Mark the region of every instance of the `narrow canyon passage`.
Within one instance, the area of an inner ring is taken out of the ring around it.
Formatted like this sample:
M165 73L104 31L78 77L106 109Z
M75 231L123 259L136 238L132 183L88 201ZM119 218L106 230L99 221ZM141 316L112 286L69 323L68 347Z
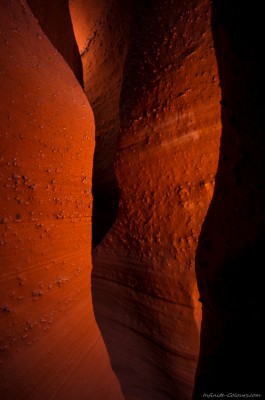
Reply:
M128 45L131 10L130 0L99 0L71 0L70 8L73 26L82 61L84 76L84 90L93 110L95 121L95 128L96 142L94 158L92 184L93 190L93 214L92 219L93 247L100 243L116 219L118 211L119 199L119 193L114 168L114 163L116 159L118 137L120 130L120 123L119 106L124 64Z
M233 7L228 0L64 0L0 0L0 69L2 97L0 103L0 207L0 400L202 400L207 393L262 393L262 377L259 362L264 333L261 326L264 225L264 121L262 34L261 11L235 1Z

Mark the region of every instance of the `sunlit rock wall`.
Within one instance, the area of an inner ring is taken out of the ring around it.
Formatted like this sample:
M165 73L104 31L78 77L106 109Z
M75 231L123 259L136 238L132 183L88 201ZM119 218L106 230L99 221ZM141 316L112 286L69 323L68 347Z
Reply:
M92 204L91 187L92 161L94 146L94 118L86 98L72 71L38 26L25 1L13 0L3 0L0 4L0 53L1 92L0 121L1 162L0 219L0 319L0 400L42 400L55 399L66 400L109 399L116 400L121 398L119 386L110 369L108 357L93 315L90 284L91 260L91 216Z

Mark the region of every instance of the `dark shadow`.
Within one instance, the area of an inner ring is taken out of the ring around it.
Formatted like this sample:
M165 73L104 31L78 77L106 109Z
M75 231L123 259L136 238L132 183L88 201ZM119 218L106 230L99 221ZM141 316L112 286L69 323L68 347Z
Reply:
M94 156L94 164L92 182L93 205L92 222L92 245L94 249L100 243L114 223L117 217L119 205L119 191L114 170L114 165L115 157L111 158L112 163L109 168L108 176L113 178L106 184L101 184L100 186L101 181L97 176L101 174L100 167L98 170L95 166L100 159L101 155L101 150L98 139L96 141ZM113 137L113 141L115 141L115 137ZM115 144L117 148L117 140Z
M73 5L73 22L78 32L83 23L87 25L84 34L88 35L82 44L81 57L84 70L85 93L92 109L95 121L95 147L93 163L92 189L93 199L92 228L92 240L93 248L100 244L114 223L117 217L119 202L119 191L114 168L118 147L118 139L120 131L119 103L124 63L127 51L130 22L130 1L116 0L112 1L104 0L91 0L79 3L77 7L80 13L78 18ZM81 46L82 36L79 31L78 35Z
M222 93L222 132L219 162L214 195L201 231L196 256L196 271L203 311L200 354L195 382L194 399L204 399L203 393L262 393L264 385L261 367L264 338L263 317L263 280L265 237L265 128L264 79L265 63L263 59L264 40L263 15L260 3L248 3L240 1L213 0L212 27Z
M53 45L64 58L67 63L72 70L80 84L83 88L83 71L82 64L74 33L69 9L68 0L58 0L54 1L40 0L26 0L33 14L38 21L41 28Z

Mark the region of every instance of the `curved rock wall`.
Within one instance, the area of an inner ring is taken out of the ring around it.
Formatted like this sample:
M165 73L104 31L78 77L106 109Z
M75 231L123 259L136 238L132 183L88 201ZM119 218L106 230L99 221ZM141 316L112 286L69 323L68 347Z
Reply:
M85 92L94 112L96 129L96 143L93 170L93 242L96 246L103 238L114 222L117 216L119 198L119 194L114 171L114 162L116 158L118 134L120 129L119 106L120 94L125 57L127 49L131 10L130 4L132 0L95 0L91 1L81 0L70 0L70 8L74 29L83 64Z
M118 218L105 240L94 250L92 279L93 296L96 318L108 348L112 365L120 380L126 399L158 400L165 399L191 399L194 375L199 348L200 312L194 266L194 258L200 229L212 196L218 158L220 131L220 94L218 75L211 31L211 10L209 1L163 2L146 0L139 2L133 1L131 31L124 73L120 105L121 131L116 169L120 193L120 202Z
M80 84L83 85L83 76L82 63L80 59L78 47L75 38L71 21L71 18L69 10L68 0L58 0L54 1L38 0L27 0L27 3L31 9L32 12L38 21L42 29L53 45L60 53L73 71Z
M88 102L72 72L38 26L25 1L21 0L2 0L0 4L1 31L0 36L0 66L2 99L0 111L1 173L0 202L1 206L0 225L1 274L0 311L0 400L45 400L50 399L77 400L122 399L119 386L110 369L108 357L94 318L90 293L91 251L91 212L92 204L91 187L92 161L94 145L94 118Z
M95 127L93 113L76 78L82 83L81 63L74 38L67 1L28 0L35 20L25 0L2 0L0 4L0 67L2 98L0 109L1 172L0 213L0 398L4 400L73 400L165 400L200 399L207 393L263 393L263 378L260 362L264 331L261 322L265 192L264 187L263 71L261 10L238 1L218 0L190 0L179 2L172 0L134 0L127 2L120 0L70 0L71 15L84 69L85 91L95 114L97 143L94 161L94 245L98 245L115 220L112 228L93 254L93 300L96 317L124 395L110 367L108 356L94 317L90 284L91 262L92 165ZM201 303L203 310L199 360L193 389L199 347ZM195 252L198 284L199 294L195 275Z

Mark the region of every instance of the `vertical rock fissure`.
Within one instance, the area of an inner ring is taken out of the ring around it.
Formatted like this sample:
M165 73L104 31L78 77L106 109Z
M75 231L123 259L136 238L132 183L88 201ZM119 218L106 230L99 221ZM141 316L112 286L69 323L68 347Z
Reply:
M109 167L110 182L104 185L100 185L98 166L100 163L102 155L101 148L101 142L98 133L100 130L100 126L95 117L95 148L93 160L92 190L93 199L92 220L92 249L99 245L116 220L118 214L119 200L119 191L114 169L115 156L110 160ZM117 139L113 138L113 144L117 150ZM94 117L97 113L97 108L94 109L92 104L92 109L94 113Z
M113 225L117 217L119 202L119 192L114 169L117 150L117 145L120 128L119 111L119 104L123 70L127 48L130 12L130 2L124 2L120 0L94 0L89 2L82 0L71 0L69 4L74 31L82 62L83 68L84 90L94 113L95 123L95 140L96 144L94 156L92 185L93 199L92 236L93 248L99 244Z

